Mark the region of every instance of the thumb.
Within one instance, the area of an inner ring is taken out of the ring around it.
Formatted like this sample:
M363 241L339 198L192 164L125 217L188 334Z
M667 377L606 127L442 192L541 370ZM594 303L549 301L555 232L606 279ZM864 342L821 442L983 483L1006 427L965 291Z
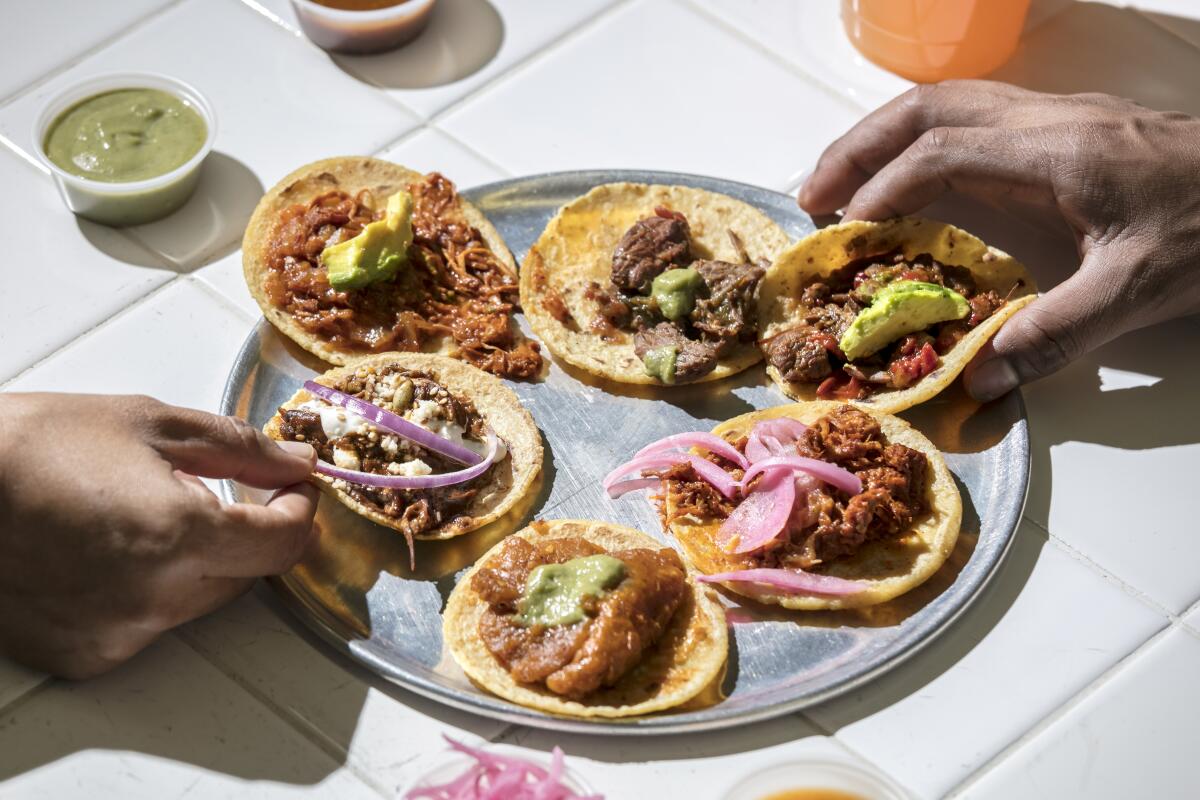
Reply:
M162 406L161 418L155 420L155 435L152 445L176 469L199 477L232 479L258 488L275 489L305 481L315 466L316 452L310 445L298 442L276 442L241 419L170 406Z
M1078 357L1120 334L1123 330L1114 324L1117 296L1111 285L1103 285L1097 270L1088 268L1089 257L1074 275L1018 312L1004 324L992 341L982 349L965 371L964 378L968 392L981 403L992 400L1023 384L1056 372Z

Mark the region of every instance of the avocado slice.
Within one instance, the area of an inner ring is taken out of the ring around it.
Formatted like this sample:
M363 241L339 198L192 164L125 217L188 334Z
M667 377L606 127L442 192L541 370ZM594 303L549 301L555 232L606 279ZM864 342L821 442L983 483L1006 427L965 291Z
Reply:
M384 218L367 224L356 236L325 248L321 254L321 262L325 265L330 286L339 291L360 289L372 283L392 278L407 258L407 251L412 242L413 234L411 221L412 199L408 192L401 190L388 197Z
M855 360L872 354L905 335L922 330L936 323L965 317L971 310L968 302L961 294L936 284L917 281L897 281L887 285L874 294L870 306L860 312L839 340L839 347L849 360Z

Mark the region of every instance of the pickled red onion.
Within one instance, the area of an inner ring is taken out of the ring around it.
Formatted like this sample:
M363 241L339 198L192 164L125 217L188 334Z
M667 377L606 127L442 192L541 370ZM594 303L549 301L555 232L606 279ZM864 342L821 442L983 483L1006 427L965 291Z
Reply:
M758 568L729 572L697 576L699 581L712 583L721 582L733 582L752 583L791 593L808 593L835 596L843 596L858 593L868 588L861 582L795 570L772 568Z
M788 523L795 500L795 482L790 471L780 469L770 471L733 511L718 529L717 541L727 552L744 553L760 549L780 535Z
M834 464L816 459L792 455L794 456L776 456L758 461L751 466L745 473L742 480L742 487L748 486L754 477L768 471L785 470L789 472L802 471L820 479L832 486L853 495L862 492L862 480L854 474Z
M755 424L748 438L745 450L751 464L768 457L792 455L796 453L794 449L789 450L788 445L793 443L807 430L807 426L796 420L784 417L759 421Z
M565 759L562 749L556 746L553 750L549 770L523 758L501 755L465 745L443 735L452 749L467 755L476 761L464 774L445 784L411 789L404 796L404 800L604 800L602 795L580 796L564 783Z
M657 453L666 450L681 450L692 447L700 447L712 453L735 463L743 469L748 468L750 461L732 445L720 437L710 433L696 432L672 435L656 441L644 447L635 453L634 458Z
M612 497L612 488L622 476L643 470L667 467L682 463L689 463L700 477L712 485L725 497L732 498L737 494L739 485L728 472L712 462L694 455L679 453L659 453L636 457L610 472L603 481L602 486Z

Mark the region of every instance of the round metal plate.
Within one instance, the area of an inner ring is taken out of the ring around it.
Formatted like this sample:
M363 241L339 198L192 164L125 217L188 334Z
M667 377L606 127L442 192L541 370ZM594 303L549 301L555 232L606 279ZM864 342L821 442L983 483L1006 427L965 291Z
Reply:
M724 728L784 714L852 689L903 661L946 627L981 590L1006 552L1020 518L1028 480L1029 450L1024 408L1018 392L984 407L970 401L957 386L904 415L943 451L965 501L962 534L949 562L928 583L890 603L858 611L795 614L749 604L731 610L732 632L728 672L708 701L673 712L619 722L593 722L555 717L514 705L475 688L443 649L441 610L457 576L495 542L533 518L592 518L627 524L663 538L651 503L638 493L610 501L600 487L601 476L644 444L671 433L707 429L731 416L787 402L758 365L725 381L666 389L604 383L554 362L542 383L510 383L543 432L547 455L539 485L520 509L483 529L445 543L417 543L417 571L410 571L403 537L363 519L325 497L317 514L318 543L300 566L272 583L295 613L330 644L377 673L440 702L511 722L552 729L631 735L686 732ZM492 183L463 193L495 223L519 261L559 206L604 182L680 183L722 192L756 205L797 238L815 229L790 196L733 182L681 174L634 171L591 171L550 174ZM326 367L279 335L264 319L247 339L229 375L221 410L261 427L302 382ZM228 482L223 487L226 500L262 501L262 494Z

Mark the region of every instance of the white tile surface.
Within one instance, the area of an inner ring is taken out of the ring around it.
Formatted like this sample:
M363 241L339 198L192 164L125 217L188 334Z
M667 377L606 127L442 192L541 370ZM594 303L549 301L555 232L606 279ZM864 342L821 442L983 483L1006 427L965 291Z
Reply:
M204 660L174 637L167 637L116 672L83 684L56 682L10 712L0 715L0 794L7 798L118 798L129 800L184 796L277 798L299 796L377 799L377 795Z
M786 763L812 759L842 760L873 772L875 768L846 750L837 740L823 735L799 716L788 716L736 731L668 737L605 737L554 733L516 726L498 740L531 750L531 757L543 759L556 744L567 753L567 764L592 784L594 790L613 800L629 798L694 798L698 800L722 798L732 787L764 768Z
M459 737L494 737L506 726L502 723L448 709L375 679L315 643L311 638L298 636L294 627L282 618L287 612L274 602L269 609L259 595L270 591L261 585L256 592L183 629L181 635L227 672L326 743L326 749L349 756L347 763L388 796L420 774L420 769L444 750L443 733Z
M183 278L22 376L6 388L12 391L60 391L110 393L145 393L169 403L216 411L229 367L252 322L190 279Z
M392 52L365 56L329 55L330 60L339 68L385 90L427 119L507 70L545 48L616 1L607 0L438 0L428 27L416 40ZM294 31L300 31L290 0L248 0Z
M181 265L192 267L239 241L247 219L264 190L301 164L334 154L372 153L416 125L415 117L384 96L329 65L326 56L240 3L185 0L117 42L0 110L0 132L32 155L31 125L48 97L68 85L101 72L150 70L166 73L188 82L205 94L216 108L219 129L213 157L208 160L198 193L183 209L164 220L131 230L135 236Z
M909 662L862 688L807 712L808 716L922 797L940 797L1165 625L1165 620L1045 539L1035 525L1021 525L1011 551L985 593L948 631Z
M1107 681L1074 708L1012 754L962 796L974 800L1044 800L1073 797L1106 800L1141 797L1193 798L1197 787L1194 757L1200 737L1200 687L1195 678L1200 669L1200 640L1176 628L1134 658L1126 668Z
M0 319L5 323L0 333L0 381L9 379L173 277L166 261L109 228L77 219L67 211L49 179L0 146L0 181L6 190L0 193L0 214L19 235L7 237L4 272L6 287L0 291Z
M238 309L254 319L262 317L261 309L249 292L244 277L242 261L242 253L239 248L194 272L194 277L203 282L234 304Z
M1196 398L1200 396L1200 377L1181 353L1200 349L1200 319L1190 318L1129 334L1084 357L1057 374L1025 387L1034 468L1026 514L1109 571L1177 614L1200 599L1200 575L1193 566L1200 561L1200 543L1189 520L1194 507L1195 468L1200 458L1200 423L1194 413ZM1133 507L1125 498L1148 497L1153 501L1138 503L1136 520L1129 515Z
M136 21L168 4L171 0L124 0L118 3L77 2L73 0L37 0L37 2L16 2L6 4L4 24L0 26L0 50L4 55L4 67L0 71L0 99L4 99L105 40L120 34Z
M451 113L441 123L445 129L517 174L576 168L632 167L698 172L780 188L790 186L830 140L848 126L857 115L854 107L820 89L691 9L672 2L641 2L611 14L567 48L558 50Z
M0 656L0 708L6 706L43 682L48 678L45 674L31 670Z

